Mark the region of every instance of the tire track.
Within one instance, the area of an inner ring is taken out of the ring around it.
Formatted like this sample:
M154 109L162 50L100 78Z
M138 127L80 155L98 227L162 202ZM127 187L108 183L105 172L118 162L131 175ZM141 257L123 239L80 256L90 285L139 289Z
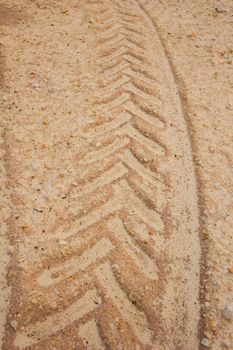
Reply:
M96 36L89 51L94 55L93 65L96 69L95 89L89 100L95 116L104 115L80 130L80 136L86 140L79 149L76 160L81 186L69 186L63 198L72 193L71 206L79 205L78 213L56 222L51 239L51 251L40 256L39 261L27 273L23 273L20 281L22 290L18 307L24 315L28 300L25 296L32 288L34 297L41 298L39 313L32 309L15 333L11 330L8 342L12 349L40 349L49 345L52 338L54 347L61 348L60 335L74 344L81 339L84 348L96 349L115 348L114 341L120 337L116 326L120 323L123 330L119 345L125 349L175 349L181 338L185 345L190 336L194 345L198 324L190 321L190 315L198 316L198 285L199 267L198 214L195 179L190 145L178 92L168 61L155 29L142 7L135 1L105 1L87 2L85 9L90 16ZM47 311L47 304L55 292L54 299L59 306L58 311ZM80 271L85 273L85 282L79 283ZM75 241L83 243L75 250ZM73 323L78 330L72 331ZM180 279L185 283L177 283Z
M101 302L101 299L98 295L97 290L90 290L82 297L75 303L71 305L60 313L48 317L45 321L39 322L37 324L29 325L23 332L19 332L16 337L15 341L15 345L20 349L24 349L33 345L43 340L60 331L81 318L88 313L96 309Z

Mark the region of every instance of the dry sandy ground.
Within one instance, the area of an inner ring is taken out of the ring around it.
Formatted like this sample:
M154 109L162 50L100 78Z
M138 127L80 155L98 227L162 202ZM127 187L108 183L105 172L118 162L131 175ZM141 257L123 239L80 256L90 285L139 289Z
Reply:
M233 348L233 323L223 317L223 310L233 302L233 248L232 237L233 217L233 133L232 128L233 88L233 6L231 1L171 1L133 0L33 1L5 0L0 3L1 133L1 181L0 348L4 350L134 349L185 350Z

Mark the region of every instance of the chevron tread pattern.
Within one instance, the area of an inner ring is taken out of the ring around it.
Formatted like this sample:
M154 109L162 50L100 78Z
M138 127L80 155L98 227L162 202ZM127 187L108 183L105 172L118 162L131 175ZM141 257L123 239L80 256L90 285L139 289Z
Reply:
M22 279L23 289L28 292L28 298L20 301L19 308L24 315L28 305L28 314L22 326L12 337L11 349L17 349L61 349L66 348L61 343L62 334L65 334L76 342L77 349L155 349L159 341L156 336L165 329L160 308L157 303L162 297L170 257L165 254L170 232L168 226L170 213L167 201L172 185L172 171L169 167L172 151L168 139L172 138L171 123L171 114L176 112L175 102L170 99L167 84L174 85L172 80L166 82L160 67L160 61L155 58L158 53L151 43L154 33L143 12L136 1L106 1L89 1L86 8L94 20L93 25L97 39L93 44L93 53L99 58L95 61L98 76L95 82L97 88L91 100L95 114L100 116L98 122L93 122L81 129L87 145L77 153L77 182L66 191L77 208L73 215L56 227L54 234L48 243L51 251L43 255L39 262ZM166 106L173 103L172 112ZM66 302L60 303L61 298ZM31 303L34 307L29 309Z

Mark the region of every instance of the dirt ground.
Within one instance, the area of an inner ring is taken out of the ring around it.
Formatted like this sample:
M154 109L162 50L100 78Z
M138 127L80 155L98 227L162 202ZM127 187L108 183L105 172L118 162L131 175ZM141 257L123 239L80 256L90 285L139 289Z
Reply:
M5 350L68 350L72 349L163 350L233 349L233 239L233 124L233 1L139 0L46 0L3 0L0 4L0 88L1 107L0 122L0 219L0 255L0 349Z

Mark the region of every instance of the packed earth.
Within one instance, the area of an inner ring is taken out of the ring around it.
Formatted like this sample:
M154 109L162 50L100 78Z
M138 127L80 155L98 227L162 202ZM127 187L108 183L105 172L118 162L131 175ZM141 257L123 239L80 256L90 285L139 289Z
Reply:
M0 350L205 350L233 349L233 2L228 0L1 0L0 5L0 286Z

